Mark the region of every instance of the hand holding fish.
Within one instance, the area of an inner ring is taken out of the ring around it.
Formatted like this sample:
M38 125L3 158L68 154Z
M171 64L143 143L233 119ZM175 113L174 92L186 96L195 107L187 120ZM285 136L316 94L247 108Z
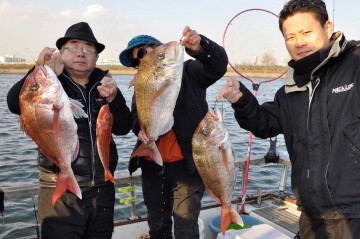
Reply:
M101 81L101 86L100 84L97 88L101 96L106 98L108 101L109 102L113 101L116 96L118 90L117 89L117 84L115 80L114 81L110 75L106 75Z
M186 26L183 31L183 36L180 42L183 46L195 52L199 51L201 47L200 43L201 39L200 35L194 30L193 30L188 26Z
M226 83L221 89L219 93L216 98L217 101L221 101L222 99L222 97L226 99L231 103L234 103L238 101L243 94L240 91L240 83L236 80L232 78L227 78L227 82Z
M141 129L139 133L138 134L138 139L146 145L150 140L146 134L146 133L143 127L141 125Z
M45 47L40 53L36 62L40 65L45 65L49 66L55 73L57 77L58 76L62 73L64 66L63 61L62 63L61 54L58 52L54 52L57 50L54 48Z

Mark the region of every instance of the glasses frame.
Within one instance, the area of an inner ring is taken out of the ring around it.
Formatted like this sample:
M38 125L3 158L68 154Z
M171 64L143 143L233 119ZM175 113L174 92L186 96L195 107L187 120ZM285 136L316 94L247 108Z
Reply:
M75 46L76 45L72 46L67 46L62 48L63 50L67 49L68 50L72 53L75 53L81 50L84 54L89 55L90 55L94 56L98 54L96 49L93 49L85 47Z

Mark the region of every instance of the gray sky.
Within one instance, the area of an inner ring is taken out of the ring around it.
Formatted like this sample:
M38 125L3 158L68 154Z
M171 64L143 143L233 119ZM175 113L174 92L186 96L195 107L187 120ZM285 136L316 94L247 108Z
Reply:
M69 26L80 21L87 21L92 28L98 41L106 45L106 49L100 54L100 59L117 60L120 51L126 47L128 41L134 36L140 34L147 34L152 35L164 42L180 39L183 28L187 25L222 45L222 37L226 26L233 16L242 11L252 8L262 8L278 14L286 1L282 0L183 0L179 1L159 0L146 1L120 0L71 0L54 1L44 0L10 0L4 1L0 0L0 30L1 34L0 55L14 55L28 59L35 59L45 46L54 47L57 39L63 36ZM360 2L356 0L337 0L335 7L335 30L342 30L348 39L360 39L359 27L360 23ZM330 18L333 19L333 0L326 0ZM274 29L273 34L281 35L279 29Z

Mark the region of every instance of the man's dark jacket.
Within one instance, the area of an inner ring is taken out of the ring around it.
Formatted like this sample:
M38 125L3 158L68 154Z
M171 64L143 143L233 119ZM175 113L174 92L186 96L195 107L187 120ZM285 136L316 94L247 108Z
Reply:
M302 85L294 79L294 69L290 68L286 77L284 86L277 91L273 102L266 102L260 106L255 98L242 83L239 90L244 94L239 100L232 105L236 119L241 127L250 131L257 137L265 138L283 134L292 165L291 182L293 191L300 209L307 212L311 217L336 219L341 217L360 218L360 46L360 42L347 41L341 32L333 34L331 47L318 51L321 63L310 72L307 84Z

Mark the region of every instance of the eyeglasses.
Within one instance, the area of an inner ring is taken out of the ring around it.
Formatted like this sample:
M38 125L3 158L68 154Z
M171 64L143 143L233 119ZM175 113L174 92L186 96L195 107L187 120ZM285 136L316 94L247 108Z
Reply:
M89 48L76 46L70 46L66 47L63 47L63 49L66 49L73 53L75 53L81 50L84 54L89 55L96 55L97 53L96 49Z

